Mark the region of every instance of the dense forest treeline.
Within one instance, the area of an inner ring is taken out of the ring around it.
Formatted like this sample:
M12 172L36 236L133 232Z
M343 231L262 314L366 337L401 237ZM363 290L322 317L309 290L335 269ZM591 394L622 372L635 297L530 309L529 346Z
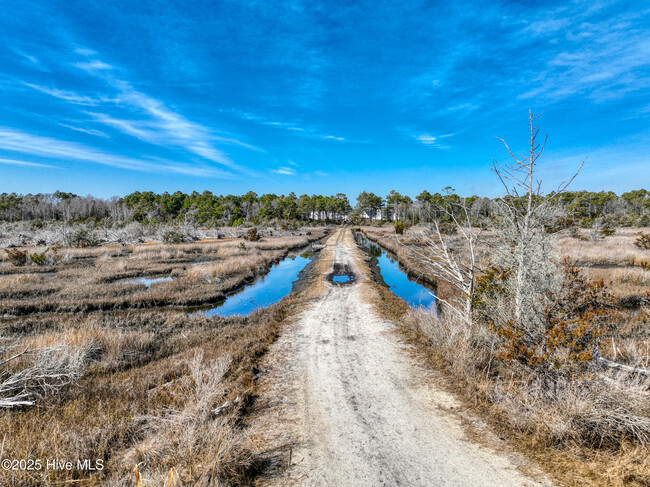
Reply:
M462 198L447 187L442 194L423 191L414 200L393 190L385 197L364 191L357 196L357 204L353 207L345 194L339 193L333 196L257 194L251 191L243 195L216 195L209 191L185 193L179 191L172 193L135 192L123 197L104 199L58 191L52 194L0 194L0 221L32 221L36 223L54 221L97 223L170 223L181 221L209 227L273 223L285 221L304 222L360 221L365 219L380 220L399 220L413 224L445 219L447 210L457 208L462 201L473 216L489 218L496 214L496 199L476 196ZM555 200L564 220L571 224L591 225L596 219L612 225L650 226L650 192L642 189L617 195L613 192L599 192L577 191L561 193Z

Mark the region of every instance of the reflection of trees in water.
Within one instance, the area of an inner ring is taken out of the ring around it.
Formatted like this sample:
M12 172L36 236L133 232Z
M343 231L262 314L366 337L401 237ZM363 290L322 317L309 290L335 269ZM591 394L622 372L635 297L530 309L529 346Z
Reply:
M372 256L377 258L381 257L383 251L378 246L373 244L363 236L360 234L355 234L355 239L357 243L361 248Z
M375 247L369 247L371 246L367 247L366 248L367 252L371 255L377 258L381 257L382 253L382 252L379 248Z

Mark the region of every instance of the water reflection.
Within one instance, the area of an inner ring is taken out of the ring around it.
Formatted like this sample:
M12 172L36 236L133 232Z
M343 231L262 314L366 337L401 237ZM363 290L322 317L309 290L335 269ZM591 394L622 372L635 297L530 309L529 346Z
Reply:
M396 258L378 245L370 241L359 233L355 233L355 238L358 245L365 251L377 258L379 270L384 281L394 294L401 298L410 306L414 308L420 306L427 308L435 306L436 300L433 289L432 289L424 283L408 275L405 271L401 269Z
M271 305L283 298L291 292L293 283L298 279L298 275L311 260L301 255L295 255L288 257L274 266L265 276L261 276L249 285L227 297L225 301L205 309L200 309L196 312L211 316L216 316L248 315L257 309Z

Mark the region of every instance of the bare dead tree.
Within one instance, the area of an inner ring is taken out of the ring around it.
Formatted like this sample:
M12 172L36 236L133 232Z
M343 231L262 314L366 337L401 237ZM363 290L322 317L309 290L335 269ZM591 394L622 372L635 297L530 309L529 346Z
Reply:
M436 299L442 303L458 318L467 325L472 324L472 301L477 276L480 270L477 264L477 248L481 234L481 230L477 230L472 224L470 212L463 198L459 203L453 204L454 208L441 207L440 212L450 218L455 228L456 235L445 235L441 230L438 220L434 220L433 234L419 233L418 238L423 246L405 246L406 252L418 262L428 274L451 285L456 290L457 295L443 298L437 294Z
M500 240L496 259L512 271L511 288L513 299L513 318L527 332L534 334L538 331L545 305L541 302L558 280L557 264L554 259L554 249L552 237L546 232L546 225L555 217L556 210L551 203L562 194L576 177L584 165L584 159L570 179L560 184L556 190L546 195L542 194L542 181L535 179L538 160L544 150L549 136L545 136L543 142L538 142L539 128L534 125L540 115L536 116L529 110L529 137L527 154L515 155L504 139L500 138L512 160L512 164L505 166L494 160L493 169L505 189L505 195L499 199L499 208L502 221L498 227Z

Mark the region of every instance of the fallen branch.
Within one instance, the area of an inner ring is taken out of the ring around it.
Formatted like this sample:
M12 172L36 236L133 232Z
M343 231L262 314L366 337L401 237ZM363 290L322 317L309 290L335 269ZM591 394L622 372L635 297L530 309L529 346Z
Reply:
M624 371L629 373L650 376L650 370L630 366L611 361L599 356L595 358L597 362L607 367L616 369Z

